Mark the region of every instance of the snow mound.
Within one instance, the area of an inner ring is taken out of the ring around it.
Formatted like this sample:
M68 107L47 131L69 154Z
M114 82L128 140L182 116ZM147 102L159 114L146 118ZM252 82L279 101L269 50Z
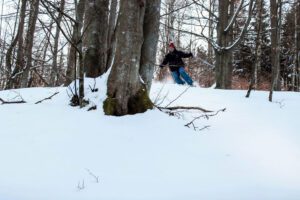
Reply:
M253 92L251 98L245 99L245 91L235 91L208 89L167 84L154 83L150 94L153 101L166 106L182 93L182 96L170 105L198 106L211 110L226 108L226 112L217 115L207 120L202 118L196 122L199 127L209 127L199 132L183 126L200 113L187 113L181 118L172 117L156 109L143 114L121 117L104 116L101 103L106 99L106 76L96 79L87 79L85 84L86 98L90 101L90 105L83 109L75 108L68 105L74 83L67 88L35 88L5 91L0 91L0 97L6 100L15 100L21 97L28 103L22 104L0 105L0 200L7 200L84 200L106 199L113 200L178 200L197 200L201 199L212 200L251 200L300 199L300 138L298 122L298 116L300 112L300 93L275 92L276 103L268 103L266 92ZM50 100L38 104L34 103L55 93L60 92ZM96 104L98 109L87 112L88 107ZM98 92L91 92L96 87Z

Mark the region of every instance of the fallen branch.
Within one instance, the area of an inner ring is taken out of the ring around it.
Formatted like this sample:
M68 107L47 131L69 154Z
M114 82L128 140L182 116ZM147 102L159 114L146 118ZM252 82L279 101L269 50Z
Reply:
M35 104L37 104L41 103L46 100L49 100L53 97L59 93L60 92L55 92L54 94L48 97L36 102Z
M188 107L182 106L166 107L158 107L160 106L156 107L160 110L168 110L172 111L177 110L197 110L201 111L205 113L209 113L214 112L214 111L203 109L205 108L197 107Z
M215 116L219 113L221 112L225 112L226 108L222 109L221 109L212 114L204 114L194 118L193 120L186 124L185 125L185 126L190 128L191 124L193 127L195 131L197 128L194 123L195 121L201 118L205 118L208 119L213 116Z
M0 99L1 104L17 104L26 103L26 101L22 100L24 99L17 101L6 101L1 98Z

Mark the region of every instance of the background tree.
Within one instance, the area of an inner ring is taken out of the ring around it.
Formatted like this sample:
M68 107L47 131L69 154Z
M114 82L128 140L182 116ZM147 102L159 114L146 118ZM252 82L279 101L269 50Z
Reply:
M108 49L108 29L109 0L86 0L85 12L84 23L84 32L85 30L84 39L84 50L85 48L84 57L84 64L87 77L97 77L103 74L106 70L107 59Z

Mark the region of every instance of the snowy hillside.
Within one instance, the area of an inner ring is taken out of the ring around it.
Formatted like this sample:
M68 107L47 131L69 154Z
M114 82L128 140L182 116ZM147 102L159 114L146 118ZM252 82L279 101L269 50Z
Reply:
M215 111L226 107L226 112L221 112L208 120L203 117L195 122L198 128L208 127L199 132L183 126L192 119L202 114L195 112L186 113L179 119L175 116L170 116L156 109L143 114L123 117L108 117L103 114L102 103L105 98L105 78L97 80L98 92L92 93L88 85L94 86L93 80L89 80L86 86L87 95L92 105L96 104L99 109L87 112L87 108L82 109L69 107L68 88L35 88L5 91L0 91L0 98L7 100L17 100L21 97L28 103L20 104L0 105L0 200L7 200L175 200L261 200L300 200L300 133L298 116L300 112L300 93L282 92L273 94L277 103L267 102L268 92L254 92L249 100L245 98L245 91L232 91L198 88L190 88L176 101L172 105L196 106ZM155 83L152 88L151 97L164 105L168 104L188 87L171 84ZM60 92L50 100L38 104L34 103L55 93Z

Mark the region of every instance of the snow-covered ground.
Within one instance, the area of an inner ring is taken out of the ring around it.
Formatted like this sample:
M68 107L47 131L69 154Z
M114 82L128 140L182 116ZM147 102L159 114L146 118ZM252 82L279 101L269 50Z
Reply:
M176 101L171 105L198 106L212 110L227 109L208 120L202 118L194 123L200 128L210 126L200 132L183 126L201 113L186 113L182 119L169 116L156 109L143 114L121 117L104 116L102 109L102 103L105 98L105 77L97 80L98 93L92 93L88 88L89 83L93 88L93 80L89 80L86 86L87 96L93 104L98 106L98 110L86 112L87 108L81 109L68 106L69 100L66 88L34 88L0 92L0 98L11 100L20 95L28 103L24 104L0 105L0 200L155 200L287 200L300 200L300 129L299 125L300 103L300 93L276 92L274 98L277 103L268 103L268 92L254 92L249 99L245 99L245 91L232 91L198 88L190 88ZM151 93L151 98L166 105L188 87L171 84L154 83ZM51 95L56 92L60 93L49 100L37 105L35 102Z

